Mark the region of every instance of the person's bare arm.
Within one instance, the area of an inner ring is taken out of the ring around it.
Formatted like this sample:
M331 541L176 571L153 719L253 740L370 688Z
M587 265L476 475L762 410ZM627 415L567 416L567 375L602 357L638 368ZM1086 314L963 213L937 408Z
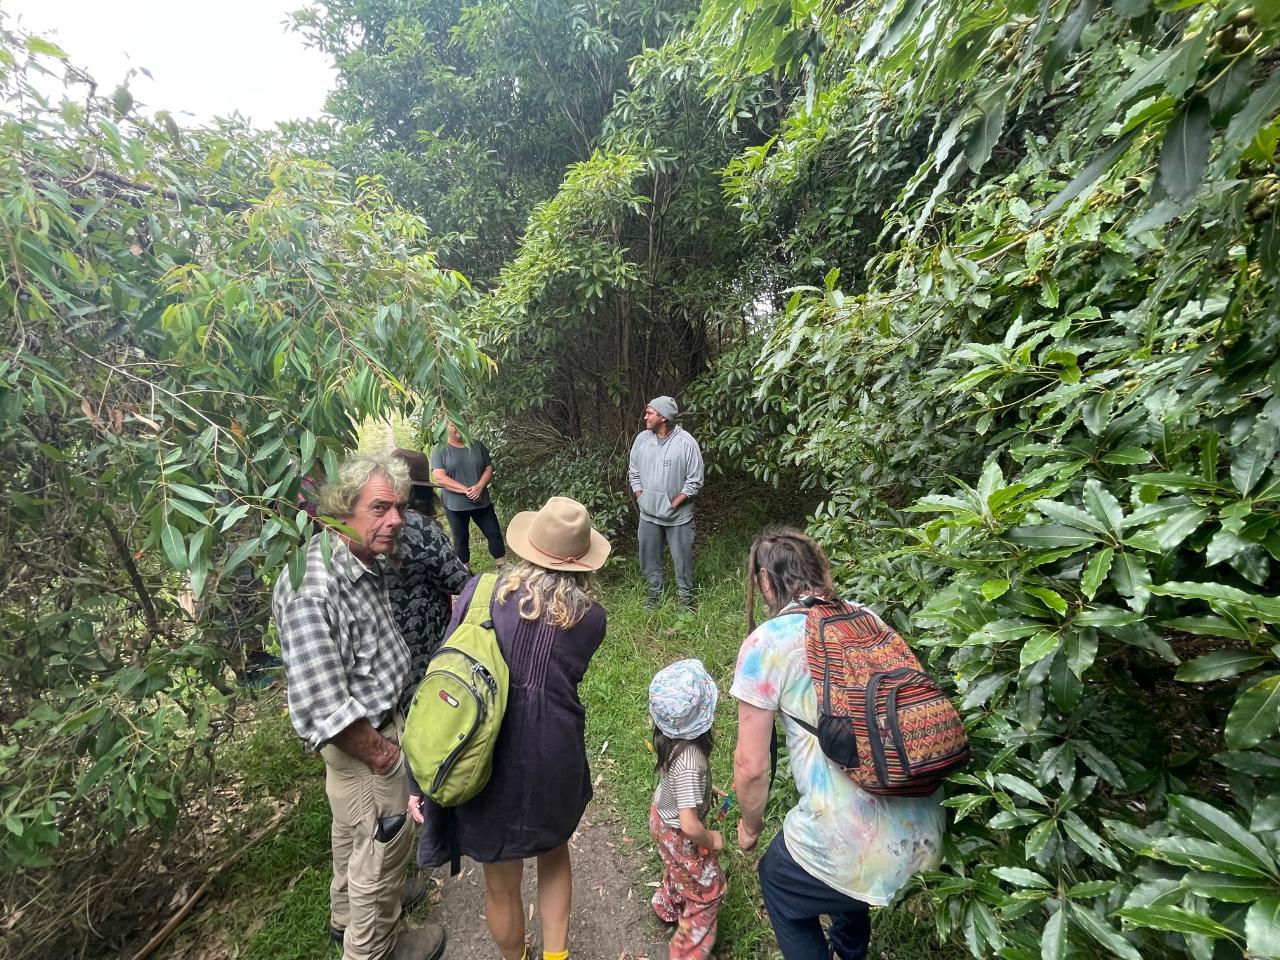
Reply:
M400 751L397 745L379 734L367 719L363 718L354 722L329 741L345 753L367 763L376 775L384 775L395 767L400 757Z
M492 479L493 471L491 464L485 468L476 484L464 491L470 500L478 500L481 495Z
M765 710L744 702L739 702L738 735L734 758L734 784L741 812L738 828L739 845L745 850L753 849L763 829L763 815L769 787L770 742L775 716L774 711Z
M469 488L448 476L444 468L435 468L432 473L433 477L440 486L449 491L462 494L467 496Z
M720 831L709 829L702 822L698 816L697 810L693 808L683 808L679 810L680 829L690 841L697 845L716 852L723 848L723 836Z

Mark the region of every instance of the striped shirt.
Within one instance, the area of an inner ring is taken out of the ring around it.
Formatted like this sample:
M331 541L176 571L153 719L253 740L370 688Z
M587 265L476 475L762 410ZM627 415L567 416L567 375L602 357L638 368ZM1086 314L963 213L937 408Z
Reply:
M323 531L313 536L307 548L304 577L296 591L286 570L281 573L273 593L273 614L285 668L290 718L298 735L316 750L361 718L380 728L389 717L407 681L411 655L396 625L380 560L369 566L353 555L341 538ZM326 564L321 542L330 537L332 563Z
M708 807L707 798L710 776L708 761L700 749L691 743L683 747L677 746L666 770L662 772L653 801L663 822L669 827L680 828L679 810L691 808L695 809L700 820L704 819Z

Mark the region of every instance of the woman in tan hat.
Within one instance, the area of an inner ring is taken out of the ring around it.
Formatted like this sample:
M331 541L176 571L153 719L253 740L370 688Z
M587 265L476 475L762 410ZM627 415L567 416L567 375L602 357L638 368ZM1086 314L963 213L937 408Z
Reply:
M452 859L448 831L452 825L459 852L483 864L486 885L485 914L490 933L504 960L527 959L521 883L525 858L536 857L543 960L567 959L571 892L569 842L593 793L585 745L585 713L577 687L605 635L606 615L594 598L590 574L602 565L610 552L610 543L593 528L586 507L567 497L552 497L540 510L518 513L507 527L507 545L521 559L500 577L491 610L494 628L510 671L509 700L494 753L491 779L475 798L447 813L427 799L411 798L411 812L424 823L418 854L419 866L436 867ZM476 585L474 580L457 599L449 632L464 618Z

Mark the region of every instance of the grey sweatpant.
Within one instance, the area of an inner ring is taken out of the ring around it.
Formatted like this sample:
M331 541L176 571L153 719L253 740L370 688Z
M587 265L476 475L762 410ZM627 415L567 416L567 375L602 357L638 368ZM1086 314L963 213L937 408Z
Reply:
M648 585L649 595L654 598L661 593L664 583L664 564L663 546L664 538L672 556L677 591L681 599L692 599L694 586L693 547L694 541L694 520L670 527L640 519L637 533L641 571Z

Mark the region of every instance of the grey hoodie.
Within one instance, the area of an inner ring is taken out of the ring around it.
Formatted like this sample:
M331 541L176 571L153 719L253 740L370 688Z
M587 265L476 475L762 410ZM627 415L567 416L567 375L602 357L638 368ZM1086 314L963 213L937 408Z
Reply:
M693 499L702 488L704 477L704 462L697 441L679 426L674 426L664 443L660 444L656 435L650 430L643 431L635 438L630 452L628 477L633 493L643 491L638 499L641 519L664 526L678 526L693 519ZM671 500L682 492L691 499L677 508L671 507Z

